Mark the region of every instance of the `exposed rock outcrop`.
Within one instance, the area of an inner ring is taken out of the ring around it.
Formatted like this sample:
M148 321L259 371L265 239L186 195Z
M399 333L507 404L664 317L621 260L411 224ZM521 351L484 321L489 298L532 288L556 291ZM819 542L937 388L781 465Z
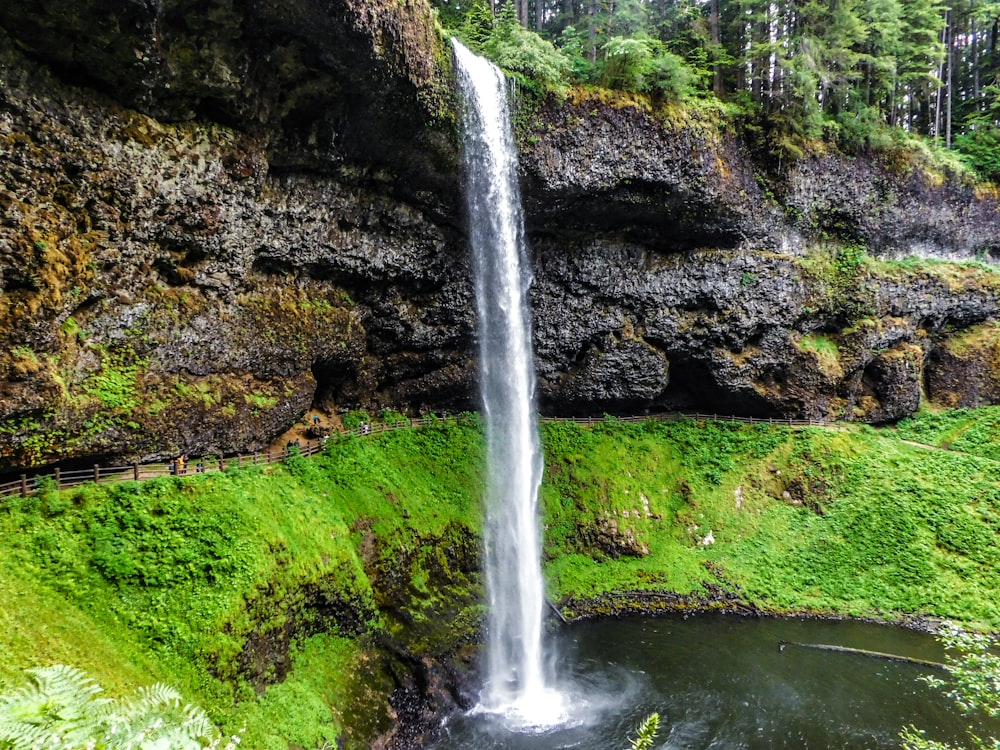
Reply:
M132 459L263 447L312 407L453 411L476 406L474 321L449 58L426 3L367 0L292 3L95 0L45 3L11 0L0 7L0 465L7 467L99 454ZM531 295L542 408L556 414L679 408L721 413L891 421L911 413L925 396L946 405L997 401L1000 277L984 267L867 259L911 254L988 259L1000 248L1000 202L991 194L932 173L906 158L820 156L777 167L711 120L612 96L578 93L534 103L521 113L522 173L535 280Z

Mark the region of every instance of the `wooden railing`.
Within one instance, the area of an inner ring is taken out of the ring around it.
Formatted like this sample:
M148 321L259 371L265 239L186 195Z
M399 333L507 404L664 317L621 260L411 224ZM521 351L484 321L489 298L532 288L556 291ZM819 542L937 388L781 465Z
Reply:
M803 420L787 418L762 418L692 412L668 412L664 413L621 417L614 416L590 417L540 417L540 422L570 422L591 425L603 422L609 418L619 422L636 423L648 421L682 421L686 420L699 422L714 421L758 425L768 425L792 427L828 427L833 423L827 420Z
M459 420L459 416L448 415L439 417L433 416L387 423L364 423L355 429L338 431L321 440L311 440L296 446L245 454L241 453L193 458L181 465L179 461L129 464L113 466L94 465L88 469L62 470L57 467L49 473L22 473L16 480L0 483L0 497L15 496L27 497L48 481L56 489L65 489L89 483L107 483L145 480L167 476L180 476L224 470L229 467L260 465L283 462L293 455L310 456L320 451L328 439L340 439L351 436L359 437L405 429L416 428ZM653 420L664 421L716 421L794 427L829 426L830 422L824 421L745 417L715 414L670 412L652 415L614 417L615 421L633 423ZM603 417L541 417L540 421L550 423L573 423L591 425L603 422L607 418Z

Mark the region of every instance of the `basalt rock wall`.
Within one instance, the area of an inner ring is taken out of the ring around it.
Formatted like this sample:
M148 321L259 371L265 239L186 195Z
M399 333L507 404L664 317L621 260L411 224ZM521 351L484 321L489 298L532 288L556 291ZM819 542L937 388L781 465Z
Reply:
M467 255L450 57L425 3L369 0L215 2L96 0L45 3L11 0L0 7L0 464L8 468L74 457L150 458L264 447L313 407L452 411L476 407L474 308ZM821 155L777 166L710 118L602 95L572 92L521 104L518 129L534 284L531 291L541 406L552 413L598 413L681 408L723 413L888 421L912 412L923 398L968 405L992 402L1000 392L995 327L1000 287L989 269L924 263L889 264L857 255L861 246L877 259L910 255L989 259L1000 250L996 196L902 158Z

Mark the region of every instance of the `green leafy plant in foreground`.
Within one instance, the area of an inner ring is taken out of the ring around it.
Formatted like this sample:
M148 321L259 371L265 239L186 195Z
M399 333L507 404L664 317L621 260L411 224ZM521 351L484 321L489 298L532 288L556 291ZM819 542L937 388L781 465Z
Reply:
M967 631L949 623L938 637L948 650L948 662L947 667L951 680L947 681L933 676L927 676L920 678L933 687L945 689L945 696L949 698L968 716L1000 717L1000 655L990 650L993 644L991 638L985 634ZM958 750L955 746L927 739L924 731L911 726L901 733L904 750ZM1000 747L1000 739L993 737L984 739L969 731L969 747L975 750L994 750Z
M636 731L636 735L631 741L630 746L631 750L651 750L654 740L659 728L660 720L659 714L654 712L648 716L640 724Z
M102 697L102 688L82 671L63 664L27 670L32 679L29 684L0 694L0 747L4 750L37 750L41 748L72 750L86 748L94 750L198 750L220 747L222 737L201 708L188 704L182 706L179 692L161 683L142 688L133 696L118 700ZM225 746L226 750L233 750L241 739L234 735Z

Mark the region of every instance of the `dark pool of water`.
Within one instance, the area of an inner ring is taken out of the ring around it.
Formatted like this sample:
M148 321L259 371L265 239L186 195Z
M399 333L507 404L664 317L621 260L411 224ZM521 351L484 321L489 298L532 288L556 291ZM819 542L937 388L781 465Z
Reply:
M923 674L945 674L926 667L857 655L790 646L779 648L781 642L825 643L941 662L942 648L931 636L918 632L854 622L829 622L701 616L689 618L631 618L570 625L554 637L551 645L569 715L566 724L543 731L511 731L501 717L478 714L451 717L430 746L435 750L559 750L616 750L627 747L631 732L646 715L656 710L663 719L655 747L690 750L814 750L899 748L899 729L912 723L926 730L932 739L961 743L967 723L938 692L917 679Z

